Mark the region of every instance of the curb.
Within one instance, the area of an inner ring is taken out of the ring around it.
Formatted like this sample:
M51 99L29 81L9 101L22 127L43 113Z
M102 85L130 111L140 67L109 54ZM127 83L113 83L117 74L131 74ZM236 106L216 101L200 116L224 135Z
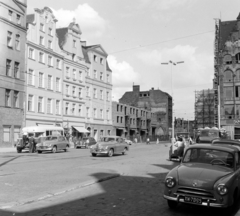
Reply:
M23 205L32 203L40 201L47 199L51 197L57 196L68 192L76 190L82 188L92 185L96 183L98 183L109 180L115 178L119 177L122 175L118 173L115 174L111 174L108 176L101 178L97 180L90 180L79 184L79 185L66 189L62 191L59 191L54 193L50 193L46 195L36 198L37 197L33 198L20 202L8 203L7 203L1 206L0 204L0 210L12 208L17 206L21 206Z

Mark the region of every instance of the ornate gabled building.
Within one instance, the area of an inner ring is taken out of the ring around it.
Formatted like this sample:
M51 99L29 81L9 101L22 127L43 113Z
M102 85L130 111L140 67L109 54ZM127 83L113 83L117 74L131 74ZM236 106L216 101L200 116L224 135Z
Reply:
M16 142L21 129L24 125L25 113L24 107L25 101L25 69L26 65L25 58L26 30L26 20L27 0L2 0L0 3L0 27L1 31L0 38L1 47L0 52L0 76L1 74L0 84L0 147L12 147Z

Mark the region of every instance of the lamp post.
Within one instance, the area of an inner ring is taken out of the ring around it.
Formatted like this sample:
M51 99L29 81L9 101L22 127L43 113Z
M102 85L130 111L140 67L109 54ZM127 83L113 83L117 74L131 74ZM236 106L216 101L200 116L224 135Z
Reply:
M171 64L171 86L172 102L172 141L171 141L173 145L174 143L174 116L173 105L174 107L173 98L173 87L174 89L173 84L173 80L172 69L172 65L176 66L178 64L184 63L184 61L174 62L170 60L169 62L164 62L160 64L165 65Z

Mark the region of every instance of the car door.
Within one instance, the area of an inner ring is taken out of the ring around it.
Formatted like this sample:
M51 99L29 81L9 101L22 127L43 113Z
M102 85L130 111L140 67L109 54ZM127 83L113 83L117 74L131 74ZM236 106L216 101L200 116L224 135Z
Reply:
M92 137L90 139L90 144L88 145L95 145L96 144L96 140Z
M58 149L60 149L58 150L63 149L63 141L62 136L58 136L60 137L57 137L57 142L56 140L57 148Z

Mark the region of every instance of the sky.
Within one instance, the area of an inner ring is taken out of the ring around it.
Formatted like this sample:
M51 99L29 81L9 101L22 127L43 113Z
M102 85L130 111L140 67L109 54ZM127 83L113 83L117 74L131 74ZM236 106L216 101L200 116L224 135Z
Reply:
M81 40L86 41L88 45L100 44L108 54L108 62L112 70L113 88L113 100L118 101L126 91L132 91L132 85L140 85L140 91L147 91L152 88L161 90L168 93L173 96L174 106L174 116L188 120L194 120L194 112L195 92L205 89L210 89L213 87L212 80L214 76L214 55L213 53L214 45L215 18L223 20L221 21L236 20L240 10L240 0L234 0L121 0L28 0L28 14L33 13L35 7L41 9L46 6L52 9L57 20L58 18L57 27L67 27L74 18L79 25L82 31ZM176 62L185 62L174 66L161 64L169 61Z

